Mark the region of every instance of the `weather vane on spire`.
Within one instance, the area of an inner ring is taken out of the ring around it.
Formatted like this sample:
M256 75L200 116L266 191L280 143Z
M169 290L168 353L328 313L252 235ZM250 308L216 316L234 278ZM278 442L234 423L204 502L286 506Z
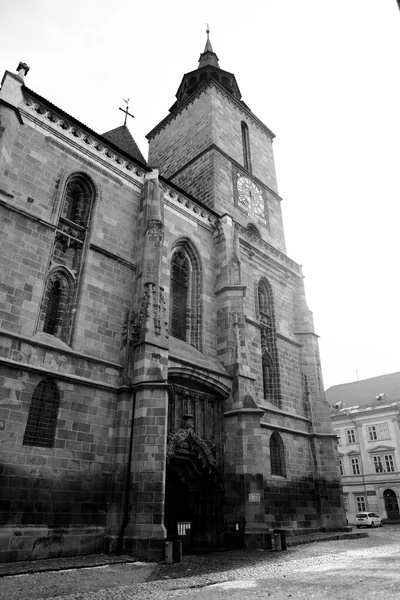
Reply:
M210 31L210 27L208 23L206 23L206 30L207 36L209 35Z
M123 100L126 104L126 109L120 108L118 109L125 113L124 127L125 125L126 127L127 117L128 115L133 118L135 116L128 112L129 106L129 99L126 99L122 98Z

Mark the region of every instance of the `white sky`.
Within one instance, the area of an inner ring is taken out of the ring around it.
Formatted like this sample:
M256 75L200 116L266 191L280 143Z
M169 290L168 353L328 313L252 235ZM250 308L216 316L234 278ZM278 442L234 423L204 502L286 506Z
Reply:
M395 0L206 0L195 3L184 0L112 0L0 0L1 38L0 72L14 71L21 60L31 67L25 84L100 134L123 123L122 98L130 98L130 111L137 117L128 124L145 157L148 151L145 136L168 112L183 74L196 68L205 44L205 22L210 22L212 44L223 69L235 73L245 103L277 136L273 142L289 257L303 265L308 303L314 314L316 330L319 336L325 387L400 370L398 344L400 339L399 296L400 237L400 179L399 175L400 105L399 61L400 51L400 13Z

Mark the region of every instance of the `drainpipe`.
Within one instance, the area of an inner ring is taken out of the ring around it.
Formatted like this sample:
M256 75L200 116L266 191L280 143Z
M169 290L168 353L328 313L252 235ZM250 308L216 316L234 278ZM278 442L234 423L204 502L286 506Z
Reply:
M122 554L123 550L123 543L125 530L127 525L129 521L129 502L131 482L131 475L132 453L133 445L134 423L135 411L136 397L136 393L134 390L133 395L131 429L130 435L129 450L127 465L126 479L125 486L125 492L123 512L123 518L120 530L118 537L116 548L116 554L118 555Z

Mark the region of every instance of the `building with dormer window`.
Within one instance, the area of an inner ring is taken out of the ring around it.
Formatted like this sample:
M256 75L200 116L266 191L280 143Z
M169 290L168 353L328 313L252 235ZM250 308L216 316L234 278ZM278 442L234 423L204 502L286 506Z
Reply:
M388 522L400 522L399 506L400 502L400 372L369 379L331 387L326 392L327 398L331 405L331 418L338 445L338 456L346 513L349 524L355 524L355 514L360 511L375 511Z

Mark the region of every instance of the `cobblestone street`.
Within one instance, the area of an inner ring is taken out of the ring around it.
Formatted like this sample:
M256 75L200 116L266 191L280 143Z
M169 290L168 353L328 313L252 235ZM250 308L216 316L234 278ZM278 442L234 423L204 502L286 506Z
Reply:
M400 525L391 525L378 530L369 531L369 537L326 541L290 547L285 553L231 551L212 554L186 556L181 564L170 565L136 562L124 557L112 558L103 556L68 559L70 568L63 567L62 562L66 560L40 561L36 564L29 563L31 568L43 569L54 567L54 571L4 575L0 580L0 598L10 600L46 599L55 598L69 600L113 600L181 598L199 599L242 598L271 598L275 600L286 598L338 598L343 599L400 598ZM2 565L0 573L16 571L23 568L17 565Z

